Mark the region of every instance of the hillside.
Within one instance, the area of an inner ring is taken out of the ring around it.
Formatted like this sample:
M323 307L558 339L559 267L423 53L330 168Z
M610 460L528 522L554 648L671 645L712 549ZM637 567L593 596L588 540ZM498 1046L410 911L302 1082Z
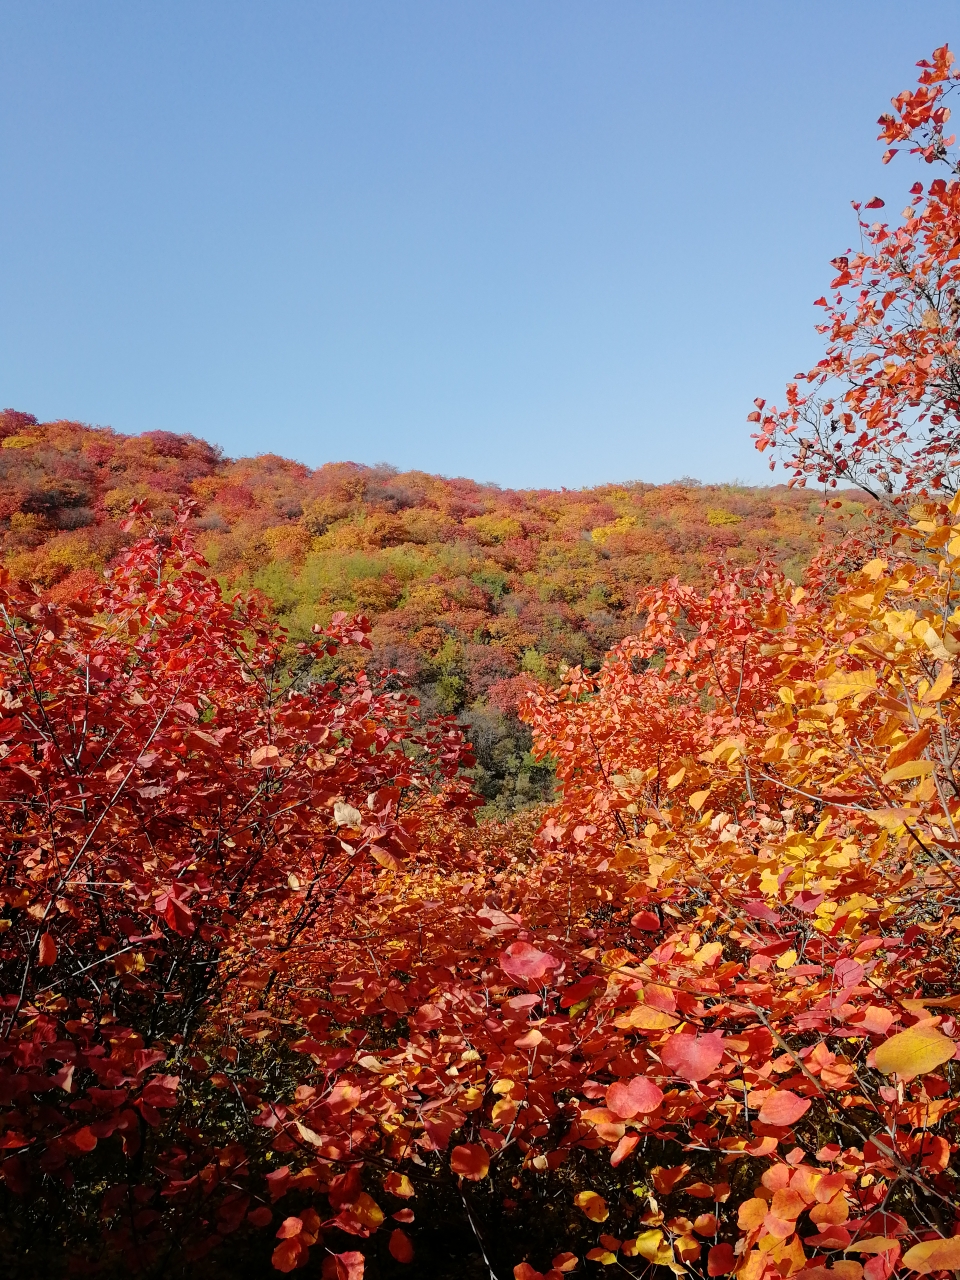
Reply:
M527 734L513 715L524 672L550 682L564 665L596 667L607 649L631 630L637 589L673 578L703 585L717 557L742 566L768 555L796 574L818 543L857 523L863 509L859 494L841 494L826 512L818 496L784 487L612 484L586 490L505 490L491 484L333 462L316 469L273 455L231 461L204 440L162 431L131 436L67 421L39 423L30 415L9 410L0 413L0 556L13 575L40 584L56 599L107 563L129 537L120 527L132 500L144 501L162 524L182 499L195 500L197 539L215 574L232 587L263 591L295 638L340 610L367 612L373 622L368 668L372 675L399 668L411 679L427 709L457 713L470 731L478 754L477 785L503 811L547 793L549 773L529 758Z

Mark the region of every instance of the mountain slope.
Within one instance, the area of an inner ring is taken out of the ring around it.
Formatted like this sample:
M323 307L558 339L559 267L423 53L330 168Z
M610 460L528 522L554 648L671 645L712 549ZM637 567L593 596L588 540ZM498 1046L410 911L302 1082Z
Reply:
M631 630L637 589L673 577L703 584L719 558L745 565L767 555L795 573L823 537L832 541L863 514L861 495L841 494L825 512L820 498L784 487L612 484L585 490L506 490L468 480L334 462L316 469L272 455L230 461L205 441L164 431L129 436L68 421L38 423L31 415L8 410L0 414L0 556L13 575L35 581L57 597L103 567L129 537L120 527L132 501L144 502L162 524L182 499L194 500L197 539L214 572L227 585L264 592L296 639L340 609L367 612L373 623L370 675L400 668L413 683L427 708L457 713L470 730L478 751L480 788L506 808L544 793L548 778L526 755L526 732L512 716L525 673L550 682L568 664L595 666L608 648Z

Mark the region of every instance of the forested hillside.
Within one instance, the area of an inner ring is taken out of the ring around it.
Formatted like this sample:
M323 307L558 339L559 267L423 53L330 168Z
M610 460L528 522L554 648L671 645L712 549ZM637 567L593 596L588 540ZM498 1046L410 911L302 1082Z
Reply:
M41 585L52 599L67 599L88 584L132 536L120 528L133 502L145 504L162 526L172 524L175 508L185 499L197 503L192 525L201 550L225 588L261 591L296 641L340 611L367 613L373 624L370 650L350 650L336 661L364 664L375 677L397 668L413 683L425 712L457 713L469 729L478 757L476 781L483 795L503 810L549 794L549 770L528 758L529 736L514 714L529 677L554 685L566 665L596 669L608 649L634 628L637 590L672 579L706 586L718 558L738 567L769 557L796 578L818 542L860 523L864 496L849 492L825 507L815 494L781 487L615 484L587 490L505 490L491 484L336 462L315 469L272 455L231 461L205 441L164 431L131 436L66 421L39 423L30 415L7 409L0 417L0 518L3 560L13 575Z

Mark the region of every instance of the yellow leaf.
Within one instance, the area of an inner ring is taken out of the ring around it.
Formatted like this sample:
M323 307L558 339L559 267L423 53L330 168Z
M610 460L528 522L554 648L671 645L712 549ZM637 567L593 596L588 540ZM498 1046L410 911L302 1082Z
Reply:
M929 775L935 771L935 763L928 760L914 760L908 761L889 770L883 775L882 780L884 784Z
M864 694L876 688L877 679L875 671L868 669L866 670L837 672L822 683L822 687L826 700L838 702L846 698Z
M689 804L694 812L698 812L706 800L709 794L709 789L698 791L691 794L689 798Z
M905 1080L929 1073L955 1056L956 1044L934 1027L928 1025L910 1028L892 1037L879 1046L875 1052L875 1062L878 1069L885 1074L896 1073Z
M624 1015L617 1017L614 1021L614 1026L625 1030L634 1029L654 1031L667 1029L676 1025L678 1020L670 1014L647 1005L640 1003Z
M923 1241L907 1251L902 1260L903 1265L922 1275L935 1271L960 1269L960 1235L954 1237Z
M373 1199L366 1192L361 1192L357 1199L351 1207L353 1213L364 1225L373 1230L380 1226L384 1220L383 1212Z
M698 966L702 965L706 966L713 965L722 955L723 948L722 943L715 941L706 944L700 948L692 958L692 962Z
M949 663L945 663L942 668L938 677L934 684L921 698L921 702L938 702L943 698L950 688L953 682L954 674L953 666Z
M314 1146L319 1147L323 1145L324 1139L314 1131L298 1120L295 1122L297 1130L303 1140Z
M797 954L796 950L791 948L776 959L776 966L781 969L788 969L796 963L797 959Z
M914 634L921 639L933 655L941 661L948 661L951 655L941 638L929 623L924 620L916 624L914 628Z
M592 1191L585 1191L577 1194L574 1202L577 1207L581 1209L589 1219L595 1222L601 1222L606 1221L609 1215L606 1203L603 1197Z
M681 767L678 771L669 777L667 781L667 786L668 790L673 790L681 783L685 775L685 767Z
M615 1254L607 1250L596 1248L591 1250L585 1255L588 1260L598 1262L602 1265L607 1266L617 1263L617 1258Z
M651 1263L655 1260L663 1239L663 1232L655 1229L640 1233L635 1239L625 1241L622 1247L623 1254L628 1257L641 1256Z

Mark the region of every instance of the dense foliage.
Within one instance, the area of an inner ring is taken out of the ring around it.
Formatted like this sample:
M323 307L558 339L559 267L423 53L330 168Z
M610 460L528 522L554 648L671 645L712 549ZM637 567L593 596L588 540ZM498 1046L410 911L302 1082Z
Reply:
M0 928L0 1247L24 1275L254 1276L273 1269L342 1280L410 1274L551 1280L601 1267L762 1280L876 1280L960 1271L960 940L960 506L919 491L814 556L798 582L771 558L717 563L708 582L671 579L641 591L634 631L614 644L597 670L576 662L519 689L534 758L552 760L558 791L551 804L478 824L470 747L453 715L433 715L392 675L333 654L370 654L371 623L341 612L291 637L259 595L229 595L198 552L190 504L119 553L104 573L33 588L9 573L0 586L2 869ZM357 505L333 524L360 531L375 516Z
M347 464L330 464L316 470L273 456L227 462L204 442L162 431L131 438L69 422L40 423L9 410L0 416L0 517L3 559L13 575L34 582L54 599L66 599L93 579L128 540L121 527L131 501L143 502L168 525L180 500L197 503L190 530L223 586L259 592L294 640L302 641L339 611L365 613L372 621L369 650L349 649L329 664L330 671L368 669L374 680L401 669L427 713L457 713L479 757L473 774L479 791L502 814L551 794L550 771L529 758L529 734L516 720L517 703L529 678L554 683L565 664L597 668L606 650L630 631L637 589L673 578L704 584L718 556L740 565L770 553L796 577L823 535L835 539L839 529L864 517L856 494L824 519L821 505L807 494L733 486L614 484L589 491L505 491L491 485Z

